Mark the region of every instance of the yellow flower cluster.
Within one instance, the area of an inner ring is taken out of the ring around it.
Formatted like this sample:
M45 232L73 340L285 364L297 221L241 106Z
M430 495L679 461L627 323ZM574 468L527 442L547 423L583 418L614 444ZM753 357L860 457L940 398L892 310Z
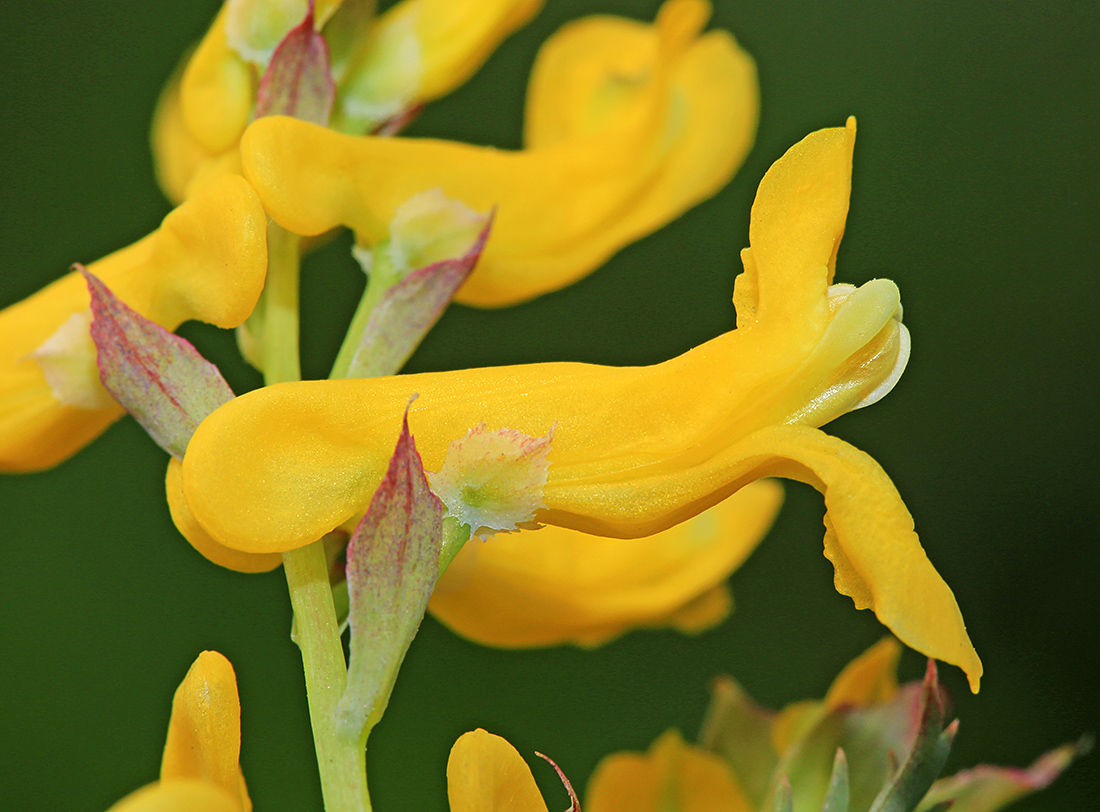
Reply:
M733 296L738 327L675 358L646 368L550 363L373 378L280 383L234 398L204 419L166 475L171 518L192 545L215 563L245 572L261 572L364 515L384 475L404 411L426 470L437 473L451 444L474 426L552 440L532 528L467 544L445 570L429 609L459 634L493 646L598 645L636 627L668 626L691 632L713 626L731 610L725 581L766 534L783 498L775 476L807 482L824 494L825 544L838 591L869 609L908 646L964 669L975 692L983 672L952 593L925 556L909 513L889 478L870 456L820 430L830 420L885 397L901 376L910 352L898 288L882 278L857 287L833 280L849 204L855 122L809 134L772 166L760 183ZM193 318L229 328L241 325L261 300L271 253L346 226L362 252L383 247L411 201L444 200L465 212L494 212L489 241L456 300L487 308L518 303L577 282L625 245L659 228L720 189L743 161L755 136L759 102L754 63L726 31L704 31L711 10L705 0L667 0L652 24L601 16L573 22L543 45L529 81L523 149L509 151L429 139L392 137L420 106L465 81L502 39L537 12L542 0L403 0L378 17L367 0L229 0L158 103L152 135L159 179L177 207L150 236L88 267L121 301L168 331ZM74 273L0 313L0 471L29 471L56 465L94 439L123 411L100 383L85 282ZM177 690L159 781L118 802L113 812L177 809L250 810L239 763L240 711L233 669L222 655L205 652ZM649 753L605 762L593 786L591 809L653 808L646 789L675 761L699 795L687 808L750 809L749 803L712 762L666 736ZM477 730L456 742L447 771L452 810L547 810L525 763L505 740ZM324 122L258 113L265 77L289 33L301 25L323 42ZM871 691L857 668L833 693Z

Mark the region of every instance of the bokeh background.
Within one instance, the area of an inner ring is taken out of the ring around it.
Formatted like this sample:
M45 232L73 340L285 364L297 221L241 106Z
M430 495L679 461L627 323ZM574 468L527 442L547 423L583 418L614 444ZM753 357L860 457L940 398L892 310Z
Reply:
M764 103L756 148L725 191L663 231L629 247L585 282L521 307L489 313L453 307L413 360L415 371L546 359L652 364L733 326L730 296L756 185L769 165L808 131L859 116L852 209L838 264L838 281L894 278L902 290L914 351L907 373L886 401L834 422L829 430L873 454L893 477L914 515L928 555L954 589L987 672L980 696L968 695L961 672L943 669L963 723L950 766L1027 763L1041 751L1100 728L1097 694L1098 468L1096 311L1100 270L1098 121L1100 4L1049 0L955 3L942 0L719 2L712 25L732 30L758 61ZM127 419L78 456L50 472L0 480L0 808L15 810L99 810L156 776L172 691L200 649L217 648L237 667L243 706L243 764L257 810L320 809L297 650L288 642L289 610L282 573L246 577L209 566L175 534L163 500L164 455ZM723 627L694 638L638 631L594 653L562 648L526 653L484 651L427 619L410 653L385 720L372 738L368 766L377 810L445 809L444 760L456 736L479 725L508 737L528 758L536 748L554 757L579 787L606 752L644 747L670 725L695 735L713 674L731 673L765 704L819 696L840 667L883 634L876 620L832 591L830 566L821 553L821 499L812 489L792 484L780 520L759 550L732 579L738 611ZM152 178L146 123L162 82L217 9L214 0L169 3L43 1L4 4L0 13L0 306L29 294L77 261L90 261L147 233L169 209ZM540 42L566 19L600 11L651 19L653 0L551 1L536 21L510 39L468 86L430 107L410 131L512 148L519 145L525 76ZM305 374L324 374L362 281L343 240L310 259L304 271ZM1045 793L1019 804L1019 812L1100 809L1100 770L1094 753ZM231 337L192 326L185 331L244 390L259 381L234 359ZM534 765L554 809L567 803L548 766ZM906 676L920 673L920 657L904 660Z

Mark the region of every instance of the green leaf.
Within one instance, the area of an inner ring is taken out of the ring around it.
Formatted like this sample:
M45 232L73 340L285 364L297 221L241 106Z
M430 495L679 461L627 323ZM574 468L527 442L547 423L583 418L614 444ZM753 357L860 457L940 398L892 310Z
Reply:
M791 786L789 781L784 778L777 787L772 808L772 812L793 812L793 802Z
M824 803L822 807L822 812L848 812L849 806L849 784L847 759L843 749L837 748L829 784Z
M871 807L870 812L914 812L941 772L948 756L958 725L957 720L944 729L945 707L945 697L938 683L935 661L930 659L922 687L919 727L909 755L891 780L881 791Z
M936 782L925 798L918 812L932 812L950 806L951 812L994 812L1028 795L1046 788L1076 759L1088 753L1092 745L1091 737L1084 737L1077 742L1061 746L1043 755L1026 769L1009 768L981 765Z

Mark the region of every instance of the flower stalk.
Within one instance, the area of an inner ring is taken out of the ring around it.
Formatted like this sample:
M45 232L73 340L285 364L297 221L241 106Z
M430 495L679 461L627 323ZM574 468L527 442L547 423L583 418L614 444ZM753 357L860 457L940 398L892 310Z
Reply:
M372 809L367 788L364 753L359 743L338 735L335 709L346 687L347 669L328 576L328 564L323 541L319 541L283 554L283 565L296 623L297 641L301 654L313 737L326 812L368 812ZM274 223L269 223L268 234L269 266L263 301L262 354L265 384L300 380L299 341L299 237Z
M336 707L345 690L347 678L346 665L330 588L327 563L322 542L318 542L283 554L284 567L297 626L297 638L302 657L309 709L326 812L370 812L371 808L366 779L364 752L358 740L338 735Z

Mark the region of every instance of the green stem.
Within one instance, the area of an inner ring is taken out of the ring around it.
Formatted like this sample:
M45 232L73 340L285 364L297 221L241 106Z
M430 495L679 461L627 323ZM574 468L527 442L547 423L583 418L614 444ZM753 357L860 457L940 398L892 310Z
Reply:
M371 807L366 780L364 749L360 742L340 736L336 727L336 707L345 690L347 675L344 653L332 600L327 561L322 541L283 554L283 562L297 626L298 643L301 651L310 714L326 812L370 812Z
M269 385L282 382L299 380L301 376L299 354L299 237L271 221L268 227L268 270L264 293L263 359L265 383Z
M301 653L316 754L326 812L370 812L371 806L366 781L364 749L356 742L349 742L336 731L336 706L345 689L347 674L342 642L333 603L323 540L283 554L283 563L295 619L298 643ZM299 336L299 237L271 222L268 229L268 272L264 295L263 360L266 385L300 380Z
M359 346L363 334L374 308L396 281L392 273L385 251L378 250L374 252L373 266L367 277L366 286L330 373L330 379L340 379L346 376ZM393 370L391 374L396 374L398 370Z
M470 538L469 524L460 524L456 518L447 515L443 521L440 559L439 564L439 576L441 577L450 564Z

